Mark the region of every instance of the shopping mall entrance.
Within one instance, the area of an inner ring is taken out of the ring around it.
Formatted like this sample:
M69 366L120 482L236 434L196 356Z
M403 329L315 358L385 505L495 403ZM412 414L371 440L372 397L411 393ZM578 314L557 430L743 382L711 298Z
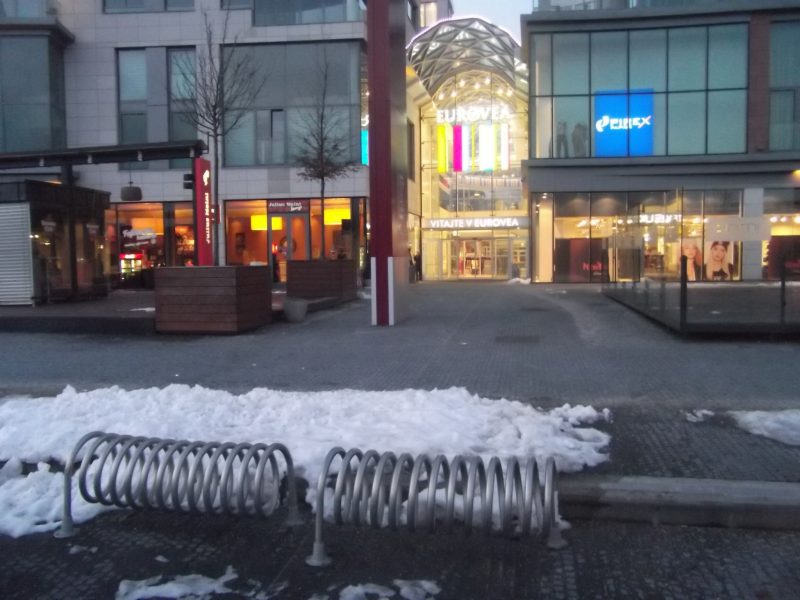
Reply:
M517 277L527 277L527 240L514 237L495 238L487 237L460 237L438 240L423 240L424 280L506 280Z

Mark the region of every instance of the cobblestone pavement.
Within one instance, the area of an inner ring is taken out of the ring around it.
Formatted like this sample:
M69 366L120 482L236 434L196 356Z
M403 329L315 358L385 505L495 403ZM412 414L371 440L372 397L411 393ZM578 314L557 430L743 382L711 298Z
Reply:
M0 364L0 396L57 394L67 384L86 390L113 384L131 388L183 383L241 392L260 386L291 390L442 388L459 385L488 398L508 398L547 408L568 402L611 408L614 420L597 426L613 434L609 459L596 473L800 481L800 449L740 431L726 414L728 410L774 410L798 407L798 343L737 340L686 341L601 295L596 287L425 283L411 287L410 318L397 328L371 328L366 300L310 315L303 324L277 323L253 333L231 337L58 335L0 333L0 345L8 350ZM394 579L428 579L442 587L436 599L621 598L795 599L800 589L800 533L654 526L601 522L575 522L565 551L550 552L531 542L465 537L459 533L431 536L326 526L328 542L337 562L332 568L315 572L302 563L311 546L311 526L288 532L277 521L117 511L88 522L74 540L55 540L47 533L14 540L0 536L0 598L113 598L121 580L198 573L217 579L230 564L240 576L229 585L247 597L336 599L347 585L372 582L397 590ZM712 409L716 415L702 424L687 421L685 412L697 409Z
M346 586L371 583L399 592L397 580L432 580L441 590L435 600L568 599L750 599L767 600L796 598L800 583L800 533L577 522L566 535L570 545L559 551L547 550L536 540L510 541L480 536L467 537L460 531L432 535L327 525L324 532L334 564L322 570L306 566L303 559L310 553L313 528L310 522L292 532L283 527L280 516L264 519L136 513L118 510L84 525L76 538L61 541L45 533L14 540L0 537L0 553L4 556L0 584L4 599L112 599L123 580L142 580L161 575L166 582L180 575L199 574L219 579L230 565L239 577L227 585L233 592L215 598L338 599Z

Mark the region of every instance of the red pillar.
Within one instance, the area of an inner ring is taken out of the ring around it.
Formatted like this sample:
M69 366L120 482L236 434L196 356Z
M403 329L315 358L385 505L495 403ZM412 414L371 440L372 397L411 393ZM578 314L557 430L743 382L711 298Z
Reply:
M368 53L370 192L370 211L371 233L373 325L393 325L401 319L405 311L404 293L409 281L409 261L407 235L407 164L405 52L406 16L406 0L370 0L367 11Z

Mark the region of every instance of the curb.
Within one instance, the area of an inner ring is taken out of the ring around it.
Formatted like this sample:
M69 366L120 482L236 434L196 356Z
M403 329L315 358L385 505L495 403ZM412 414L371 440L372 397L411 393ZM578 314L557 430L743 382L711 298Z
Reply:
M800 530L800 483L796 483L702 479L596 475L561 475L559 482L559 497L561 513L565 519L598 519L680 525L767 529L776 530Z

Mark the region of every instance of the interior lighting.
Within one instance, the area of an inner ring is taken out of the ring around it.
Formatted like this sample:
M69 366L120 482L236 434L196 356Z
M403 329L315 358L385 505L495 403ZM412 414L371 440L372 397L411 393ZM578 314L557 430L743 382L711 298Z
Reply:
M349 220L351 217L351 211L349 205L344 207L340 207L326 208L324 214L324 225L328 226L331 225L341 225L342 220Z
M252 231L267 231L267 218L266 214L255 214L250 216L250 227Z
M442 100L445 98L445 95L443 91L440 91L439 95L439 99Z
M459 87L464 87L466 83L465 80L461 79L459 83Z
M800 216L795 216L793 220L795 224L800 224Z
M457 94L455 90L453 90L450 95L451 98L455 98Z
M788 218L785 216L784 216L780 218L780 221L784 223L788 221Z
M776 216L774 216L770 218L770 222L774 223L778 221L778 217Z
M490 77L487 76L484 81L486 85L489 85L491 80L490 81Z
M474 89L478 90L479 88L480 90L480 83L478 82L477 81L474 85Z

